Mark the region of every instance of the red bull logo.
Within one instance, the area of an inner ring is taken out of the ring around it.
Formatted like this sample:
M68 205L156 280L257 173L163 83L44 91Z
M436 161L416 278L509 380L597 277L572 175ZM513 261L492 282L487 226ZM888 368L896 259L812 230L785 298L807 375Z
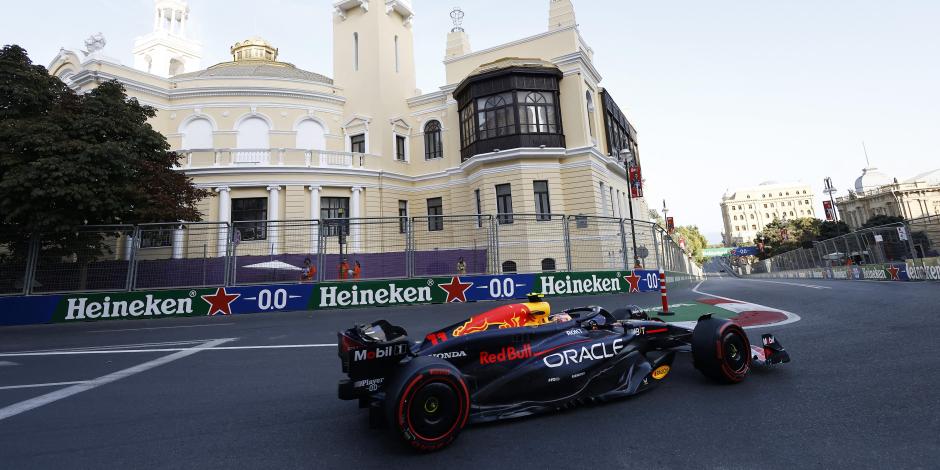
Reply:
M498 353L489 353L482 350L480 354L480 364L483 365L493 364L524 359L532 357L532 350L530 344L526 344L520 348L505 347Z
M451 335L456 337L487 330L493 328L501 329L528 326L536 326L546 322L550 311L549 303L544 302L513 304L499 307L472 317L461 326L455 328Z

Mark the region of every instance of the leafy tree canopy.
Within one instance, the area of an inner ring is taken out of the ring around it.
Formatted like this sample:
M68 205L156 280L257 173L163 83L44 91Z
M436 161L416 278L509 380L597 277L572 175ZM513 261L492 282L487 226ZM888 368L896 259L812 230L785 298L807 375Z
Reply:
M195 188L187 176L173 169L179 158L170 148L164 136L150 126L146 120L155 116L155 109L127 98L123 86L115 81L104 83L86 94L77 94L43 67L32 63L24 49L12 44L0 49L0 227L0 242L20 240L36 233L66 233L76 226L104 224L132 224L152 222L197 221L202 217L196 208L197 202L209 194L204 190Z
M676 227L676 234L672 236L677 240L680 238L684 239L686 243L686 250L691 253L696 263L700 265L704 264L706 258L703 254L703 250L708 244L706 237L702 235L697 226L691 225L689 226L682 226Z
M881 215L875 215L863 224L861 228L868 228L904 222L906 220L902 217L897 216Z

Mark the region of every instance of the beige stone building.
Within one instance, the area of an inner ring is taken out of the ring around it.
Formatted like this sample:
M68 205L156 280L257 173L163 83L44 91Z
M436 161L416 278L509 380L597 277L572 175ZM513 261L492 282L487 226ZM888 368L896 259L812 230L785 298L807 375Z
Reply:
M720 204L724 229L723 238L726 246L743 245L752 245L755 237L766 225L776 219L784 220L808 217L816 217L816 200L811 186L801 183L781 183L769 181L756 186L726 191Z
M853 229L857 229L871 218L877 215L899 216L909 220L930 216L940 215L940 169L922 173L903 181L891 177L872 167L864 168L862 174L856 179L854 190L850 190L848 195L836 199L836 203L841 219Z
M571 0L545 0L550 19L546 31L484 50L471 50L468 33L457 22L446 38L446 82L436 92L417 92L412 26L416 13L409 0L343 0L333 4L333 77L303 70L278 60L278 49L258 37L234 43L231 61L200 69L201 45L187 36L189 11L186 0L155 0L153 31L135 41L133 68L95 51L87 55L62 49L48 69L77 90L88 90L107 80L119 80L133 97L159 111L151 123L182 156L178 169L192 177L195 184L214 193L199 205L206 221L232 222L244 243L266 239L271 251L287 235L246 221L513 213L518 214L546 213L628 217L628 188L623 158L639 161L636 131L602 83L593 63L593 52L579 32ZM644 199L634 201L635 214L648 214ZM225 253L225 239L208 249Z

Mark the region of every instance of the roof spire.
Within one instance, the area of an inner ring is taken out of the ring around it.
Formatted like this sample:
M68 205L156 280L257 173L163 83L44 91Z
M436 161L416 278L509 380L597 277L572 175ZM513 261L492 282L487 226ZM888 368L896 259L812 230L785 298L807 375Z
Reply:
M447 39L445 58L458 57L471 52L471 48L468 35L463 28L462 25L465 14L458 6L451 11L450 16L453 22L454 26L448 34Z
M865 143L862 141L863 150L865 155L866 161L866 168L871 168L869 157Z

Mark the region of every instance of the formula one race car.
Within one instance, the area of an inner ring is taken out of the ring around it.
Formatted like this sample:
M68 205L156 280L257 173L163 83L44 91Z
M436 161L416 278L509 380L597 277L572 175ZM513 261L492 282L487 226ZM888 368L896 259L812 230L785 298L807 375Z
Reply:
M360 407L370 409L370 423L377 427L388 426L415 449L430 451L450 445L467 422L482 422L519 417L593 401L601 401L638 394L656 386L666 378L677 352L692 352L695 367L706 376L725 384L743 381L753 364L768 365L790 361L787 353L771 334L762 335L762 347L751 346L743 329L730 321L703 315L692 330L666 323L633 306L609 312L596 306L571 309L551 316L550 305L534 293L527 302L498 307L427 335L421 343L410 342L404 329L382 320L338 333L342 369L349 377L339 382L339 398L359 401Z

